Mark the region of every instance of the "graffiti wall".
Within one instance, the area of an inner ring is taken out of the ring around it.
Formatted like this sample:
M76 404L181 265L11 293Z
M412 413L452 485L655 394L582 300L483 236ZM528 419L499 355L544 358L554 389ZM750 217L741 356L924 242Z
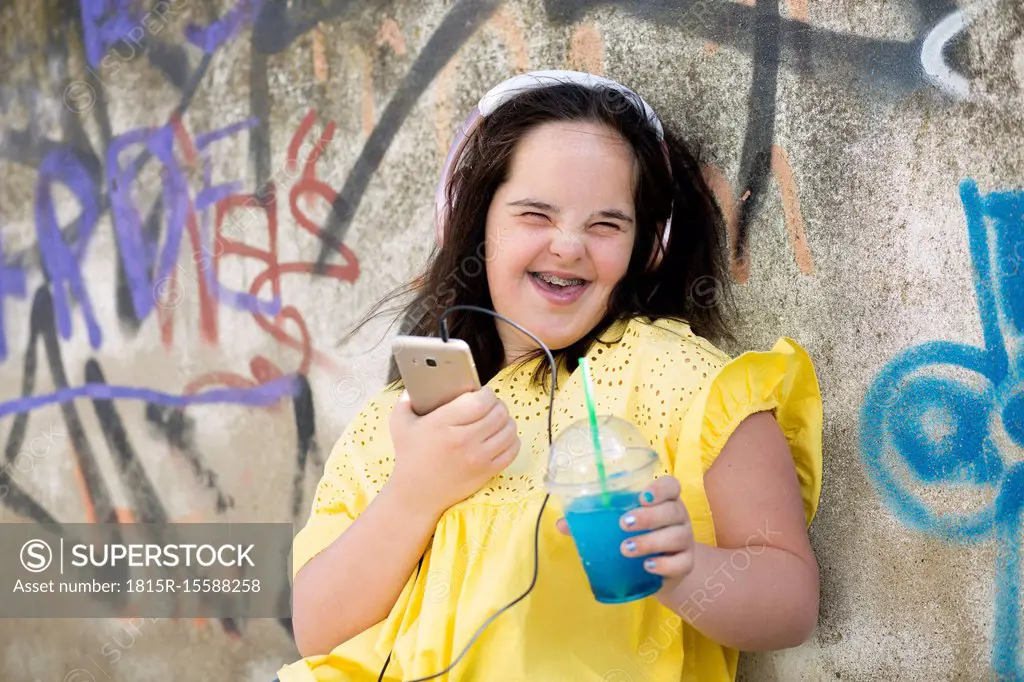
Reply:
M434 185L455 130L483 92L507 76L533 69L573 68L606 74L636 88L703 151L705 171L726 213L739 309L738 350L793 335L816 360L826 402L826 475L821 511L811 531L824 576L821 618L813 641L789 652L744 656L742 676L749 680L1015 679L1024 675L1020 549L1024 498L1024 8L1016 1L686 0L675 2L569 0L323 1L231 0L13 0L0 4L0 514L2 522L287 521L302 525L329 447L385 375L384 323L341 346L338 341L380 296L415 275L431 247ZM269 681L282 663L296 658L288 621L76 620L0 621L0 679L77 682L189 679Z

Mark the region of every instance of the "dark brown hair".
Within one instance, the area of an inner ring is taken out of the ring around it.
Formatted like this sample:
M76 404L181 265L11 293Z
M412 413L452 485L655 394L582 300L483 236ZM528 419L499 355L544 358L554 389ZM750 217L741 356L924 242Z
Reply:
M550 350L558 363L573 372L579 359L609 325L621 319L644 316L653 320L669 318L687 322L695 333L710 339L731 338L723 311L729 299L722 213L702 175L696 156L663 121L668 159L638 101L612 88L559 84L522 93L487 116L469 138L445 188L451 209L444 227L443 247L434 246L423 275L387 294L345 338L349 338L374 317L397 312L403 318L399 333L438 337L439 318L449 305L466 304L494 309L487 284L484 244L486 219L492 198L507 177L518 142L537 125L558 121L584 121L602 124L618 132L633 149L637 168L634 198L637 231L629 268L610 295L607 312L593 330L569 347ZM506 355L493 317L479 312L458 310L446 315L450 336L465 340L471 346L481 382L486 383L501 369ZM672 220L667 249L660 249L660 234L671 210ZM400 385L400 375L392 357L388 379L391 388ZM384 304L412 293L411 303L385 310ZM533 380L546 381L550 367L542 361ZM653 249L661 250L662 260L656 268L648 267ZM540 348L520 359L524 364L544 354Z

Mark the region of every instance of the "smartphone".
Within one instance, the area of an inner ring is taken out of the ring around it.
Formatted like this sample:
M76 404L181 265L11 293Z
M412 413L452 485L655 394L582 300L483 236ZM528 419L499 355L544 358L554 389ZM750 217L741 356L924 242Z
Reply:
M393 351L399 371L409 395L412 409L418 415L424 415L466 392L478 390L481 386L470 347L461 339L450 338L446 343L442 338L433 337L397 335L393 343Z

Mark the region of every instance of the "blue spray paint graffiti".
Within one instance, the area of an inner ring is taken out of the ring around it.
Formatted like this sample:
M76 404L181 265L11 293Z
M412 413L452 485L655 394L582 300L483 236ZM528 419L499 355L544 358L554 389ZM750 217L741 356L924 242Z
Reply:
M966 215L977 297L985 344L983 349L939 340L907 349L888 362L868 390L861 414L861 445L869 476L894 513L908 526L953 543L995 539L998 543L992 667L997 674L1019 679L1024 673L1020 660L1020 550L1024 493L1024 462L1011 461L1001 453L1000 442L1024 446L1024 208L1024 191L1006 191L982 195L974 181L964 180L959 191ZM997 491L994 501L973 514L937 513L912 491L913 487L930 484L986 487ZM995 437L1002 428L1006 440Z
M71 308L65 289L65 284L81 308L85 319L92 348L99 348L102 341L102 334L94 313L81 268L81 262L99 217L99 209L96 198L91 188L91 180L88 173L68 147L59 147L46 155L40 167L35 197L35 217L40 255L51 282L58 328L64 340L71 336ZM73 245L68 245L64 240L57 217L57 210L51 190L56 183L64 184L75 196L82 206L77 237Z
M130 37L134 41L138 39L132 32L136 30L141 38L142 30L132 12L131 2L127 0L102 0L98 2L82 2L82 23L86 55L90 65L98 67L110 48ZM134 48L132 48L132 57L121 58L126 61L134 57Z
M208 53L212 53L223 44L235 38L239 32L251 24L260 8L261 0L241 0L219 19L208 26L199 26L192 24L186 27L185 36L188 41Z
M7 350L4 321L4 298L9 297L14 297L22 299L26 296L26 274L24 270L13 266L6 266L2 235L0 235L0 362L5 361L7 354Z
M195 394L181 395L137 387L90 383L77 387L60 389L51 393L20 398L0 403L0 418L22 413L27 413L46 405L69 402L81 398L89 398L95 400L139 400L155 405L180 408L195 405L222 403L246 406L270 406L285 398L292 397L299 392L296 375L287 375L250 388L229 388L213 389Z

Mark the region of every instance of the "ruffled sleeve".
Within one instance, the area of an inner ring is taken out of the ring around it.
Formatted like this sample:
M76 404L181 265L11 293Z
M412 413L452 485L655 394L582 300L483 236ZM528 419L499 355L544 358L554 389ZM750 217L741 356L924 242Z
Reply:
M785 337L779 339L770 351L762 352L749 351L724 364L694 396L686 412L681 430L680 451L700 452L699 460L691 456L677 459L677 465L688 466L691 480L696 473L700 480L720 454L728 439L743 420L757 412L772 410L789 444L801 489L806 521L810 524L817 510L822 482L822 403L819 386L813 365L806 351L793 340ZM705 532L713 534L712 527Z

